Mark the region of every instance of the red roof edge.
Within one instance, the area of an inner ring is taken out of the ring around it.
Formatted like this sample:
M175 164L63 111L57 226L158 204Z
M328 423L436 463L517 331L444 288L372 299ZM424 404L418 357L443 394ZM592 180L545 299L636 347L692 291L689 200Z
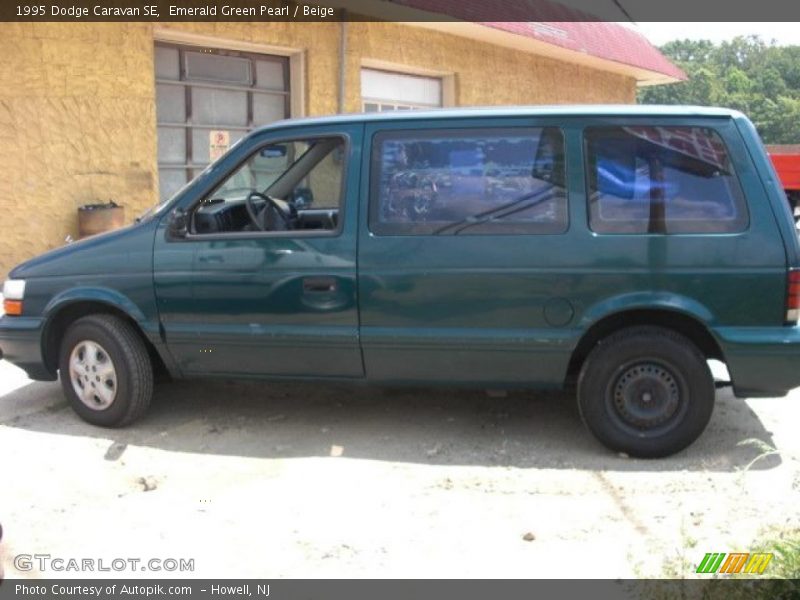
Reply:
M587 54L601 59L608 60L657 73L675 80L683 81L688 79L686 73L679 67L673 63L648 41L644 35L628 27L615 23L596 21L563 21L561 22L483 22L482 25L510 33L535 39L567 49Z
M688 79L687 74L652 45L642 33L616 22L604 21L588 13L548 0L527 0L523 2L504 0L389 0L394 4L463 21L475 23L508 33L533 39L563 48L658 74L667 79L682 81Z

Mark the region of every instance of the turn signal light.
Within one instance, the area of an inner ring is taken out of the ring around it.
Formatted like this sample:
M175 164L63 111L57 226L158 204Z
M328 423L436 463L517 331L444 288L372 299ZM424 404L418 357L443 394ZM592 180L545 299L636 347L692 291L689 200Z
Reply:
M14 316L18 316L22 315L23 308L23 304L22 300L18 300L4 299L3 304L4 311L6 315Z

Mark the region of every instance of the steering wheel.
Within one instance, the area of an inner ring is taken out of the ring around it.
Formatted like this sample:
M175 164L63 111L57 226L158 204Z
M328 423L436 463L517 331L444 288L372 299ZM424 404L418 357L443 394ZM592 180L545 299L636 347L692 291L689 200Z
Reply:
M246 198L245 206L248 216L255 227L262 231L266 231L265 223L259 217L267 207L273 207L281 219L284 223L287 230L293 228L291 227L293 216L292 205L256 191L252 191ZM258 210L255 205L254 199L262 200L267 204L262 209Z

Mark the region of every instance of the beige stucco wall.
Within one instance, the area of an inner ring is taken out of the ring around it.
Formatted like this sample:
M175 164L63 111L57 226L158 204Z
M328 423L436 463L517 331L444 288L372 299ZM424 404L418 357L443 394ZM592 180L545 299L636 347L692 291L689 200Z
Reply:
M125 206L129 222L158 198L153 59L154 25L141 23L108 24L4 23L0 25L0 193L0 277L18 262L62 244L67 236L77 237L77 206L112 199ZM346 111L360 110L360 69L363 60L376 60L452 74L456 105L526 104L582 102L635 102L635 83L632 79L429 30L389 23L348 23ZM218 38L303 49L305 64L305 114L313 115L336 113L338 101L338 59L341 23L189 23L165 27Z
M424 28L410 27L392 23L348 23L347 110L360 110L360 86L359 67L363 59L372 59L412 67L426 68L455 75L455 104L463 106L583 103L635 103L636 85L633 79L484 43L453 35L436 33Z

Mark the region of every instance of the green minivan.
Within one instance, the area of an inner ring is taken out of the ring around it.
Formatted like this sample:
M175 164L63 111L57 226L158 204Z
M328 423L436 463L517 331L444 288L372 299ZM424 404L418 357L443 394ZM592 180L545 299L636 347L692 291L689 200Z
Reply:
M634 456L659 457L684 449L700 435L711 417L717 387L708 360L725 362L736 396L781 396L800 384L800 243L783 191L751 121L736 111L698 107L580 106L381 113L282 121L251 132L176 194L126 228L55 249L14 268L5 284L0 333L1 355L38 380L61 379L65 396L82 419L100 426L126 426L146 412L156 372L175 377L264 377L422 385L440 384L491 388L576 389L581 418L606 447Z

